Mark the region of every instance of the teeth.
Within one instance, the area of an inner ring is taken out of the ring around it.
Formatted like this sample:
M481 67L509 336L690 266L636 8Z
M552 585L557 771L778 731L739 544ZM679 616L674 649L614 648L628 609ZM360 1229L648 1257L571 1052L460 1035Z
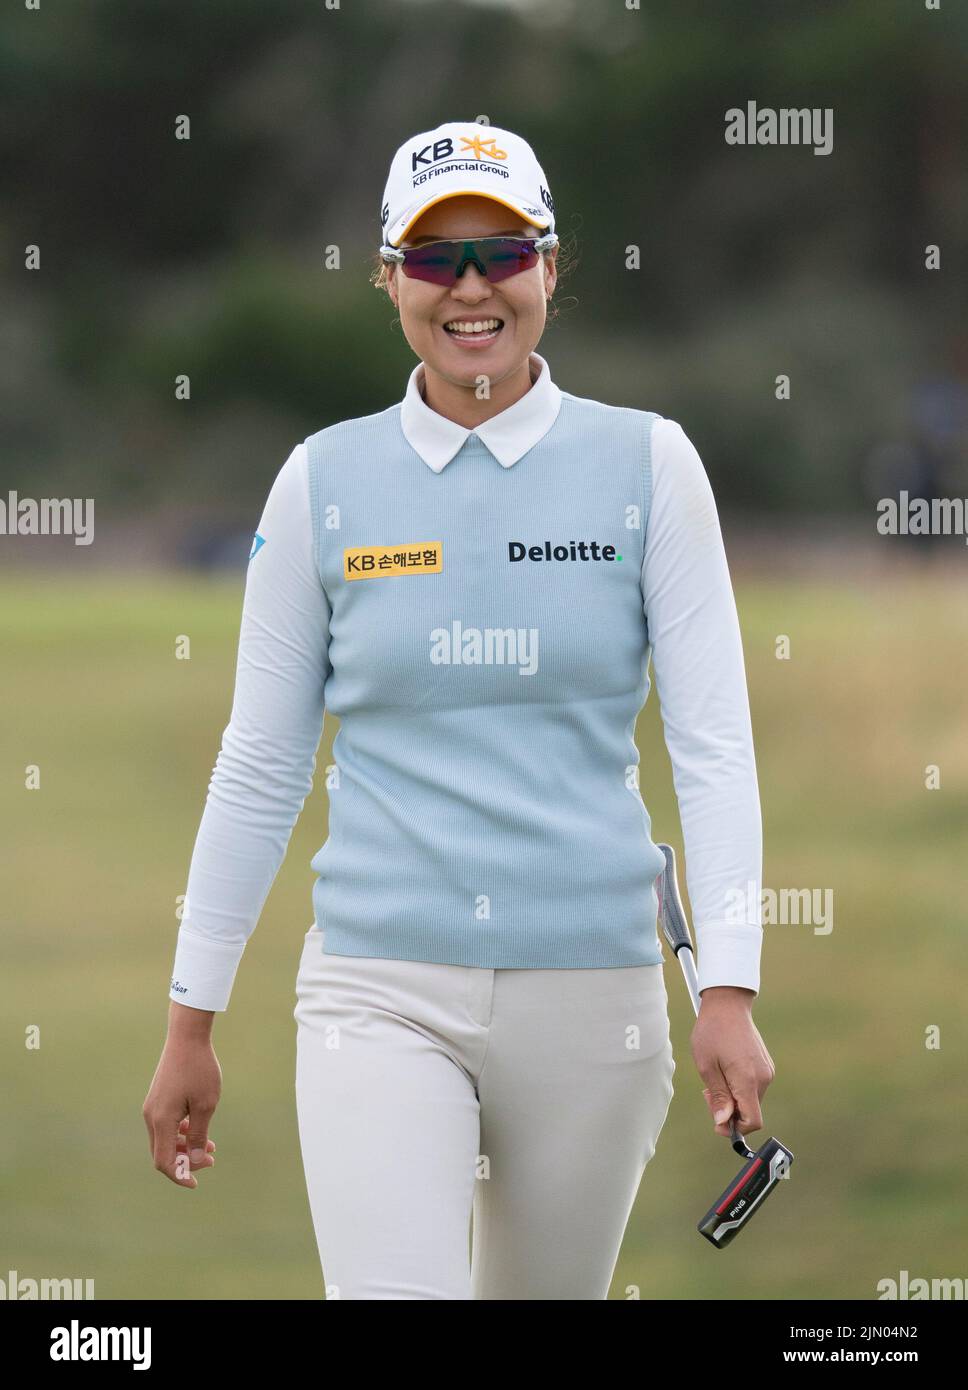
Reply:
M447 330L463 334L488 331L499 328L501 320L489 319L481 321L452 321L444 325Z

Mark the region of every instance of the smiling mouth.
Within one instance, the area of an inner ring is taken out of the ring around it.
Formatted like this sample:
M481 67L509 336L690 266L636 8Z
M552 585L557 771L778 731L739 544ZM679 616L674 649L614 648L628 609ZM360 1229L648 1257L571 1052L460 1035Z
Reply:
M484 343L494 341L504 326L504 320L492 316L484 319L454 319L442 325L445 332L456 341L467 343Z

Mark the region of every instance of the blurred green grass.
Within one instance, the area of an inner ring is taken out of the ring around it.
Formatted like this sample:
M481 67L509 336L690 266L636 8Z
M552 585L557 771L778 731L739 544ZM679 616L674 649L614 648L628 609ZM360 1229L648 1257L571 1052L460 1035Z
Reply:
M97 1298L319 1298L322 1287L299 1154L294 1097L294 978L304 932L312 922L310 858L327 836L323 769L336 725L328 716L313 789L242 965L229 1010L216 1020L215 1040L225 1079L212 1130L219 1162L194 1193L177 1189L153 1170L140 1109L164 1040L176 916L209 777L230 712L242 584L126 573L81 580L6 572L0 600L3 908L0 1082L10 1120L1 1157L0 1274L94 1279ZM764 812L766 886L833 889L833 932L817 936L809 925L767 926L756 1021L778 1068L756 1143L774 1132L795 1150L793 1175L732 1248L715 1253L694 1227L739 1164L726 1142L713 1134L688 1046L693 1016L674 961L666 965L677 1061L673 1106L641 1185L611 1289L611 1298L872 1299L882 1277L963 1275L968 1205L964 1181L963 847L968 826L968 751L962 714L968 679L968 611L958 587L938 574L901 572L846 584L830 581L737 582ZM681 846L670 772L654 693L638 723L643 789L656 837ZM41 790L24 791L24 768L40 765ZM941 766L941 790L924 789L926 764ZM191 637L191 660L174 659L178 635ZM778 635L790 636L791 660L775 659ZM941 1049L925 1049L928 1026L940 1026ZM40 1027L39 1050L24 1047L28 1026Z

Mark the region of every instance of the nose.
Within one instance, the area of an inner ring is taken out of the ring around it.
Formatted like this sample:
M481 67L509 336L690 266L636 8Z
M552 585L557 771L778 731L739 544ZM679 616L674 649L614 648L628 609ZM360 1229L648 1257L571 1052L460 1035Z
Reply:
M469 303L478 303L482 299L490 296L489 282L474 263L466 262L450 293L455 297Z

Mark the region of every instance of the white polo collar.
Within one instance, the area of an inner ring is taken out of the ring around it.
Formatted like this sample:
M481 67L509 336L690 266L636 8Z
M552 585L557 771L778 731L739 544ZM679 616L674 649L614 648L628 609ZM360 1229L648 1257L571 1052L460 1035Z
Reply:
M552 380L548 363L536 352L531 352L529 362L540 372L529 391L509 407L472 429L464 427L433 410L424 401L421 391L424 381L424 366L420 361L410 375L406 393L401 405L401 427L408 442L432 470L439 473L458 452L471 433L478 436L503 467L510 467L539 441L554 424L561 406L561 392Z

